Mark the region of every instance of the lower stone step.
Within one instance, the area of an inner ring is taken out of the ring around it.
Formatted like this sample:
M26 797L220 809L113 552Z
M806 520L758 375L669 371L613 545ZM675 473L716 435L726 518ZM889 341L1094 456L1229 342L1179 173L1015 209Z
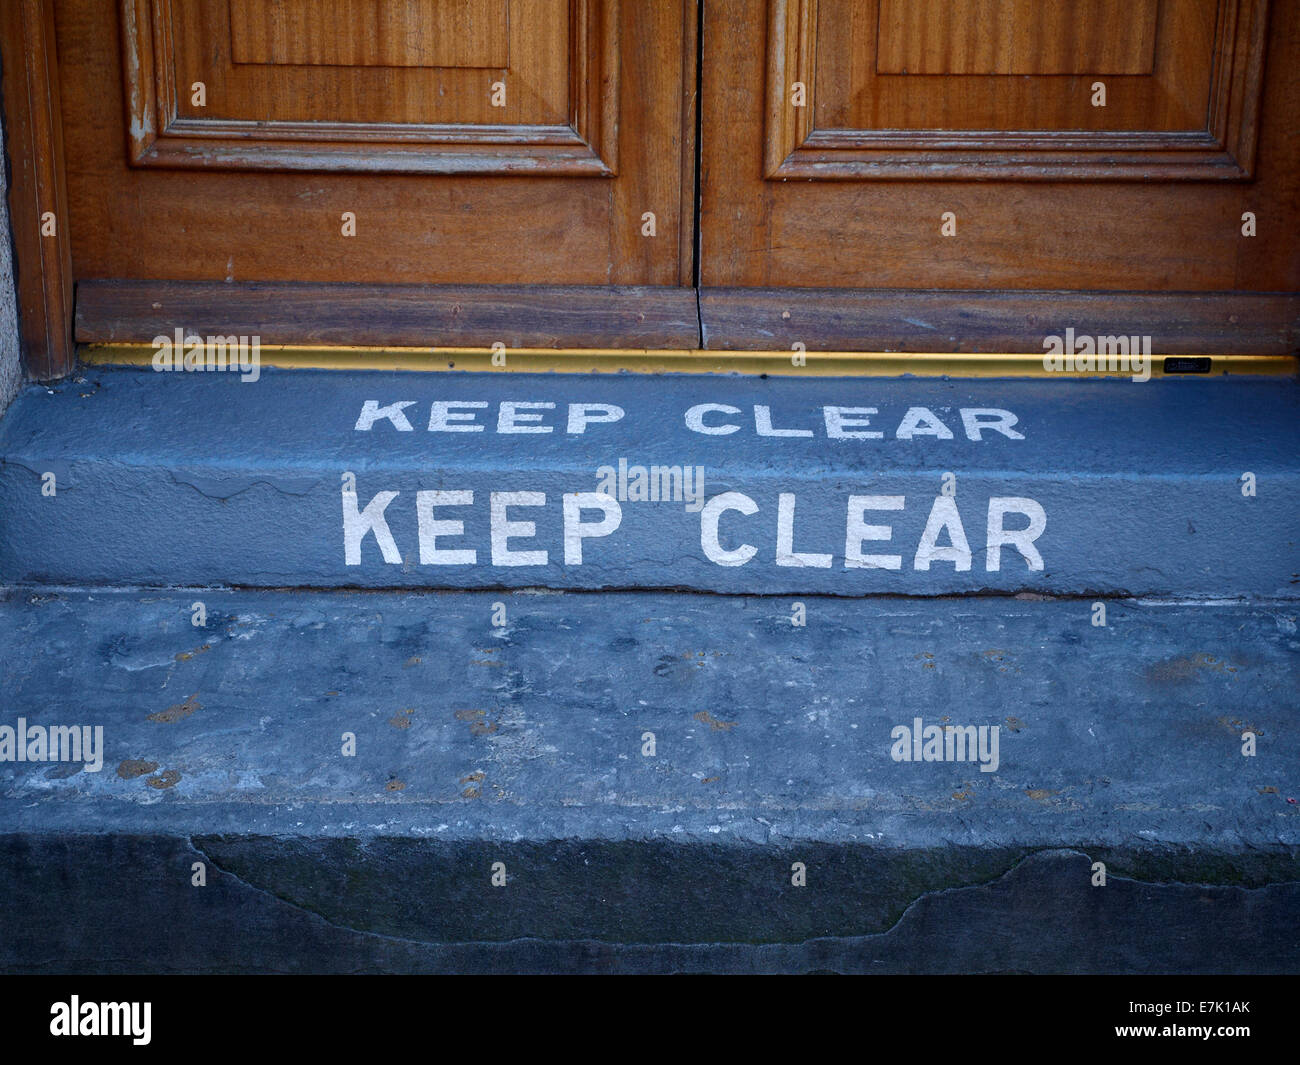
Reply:
M0 707L0 969L22 972L548 970L975 972L1276 972L1300 970L1300 640L1294 601L1208 605L1111 600L1101 625L1091 601L994 598L878 599L739 597L661 593L98 591L10 590L0 609Z

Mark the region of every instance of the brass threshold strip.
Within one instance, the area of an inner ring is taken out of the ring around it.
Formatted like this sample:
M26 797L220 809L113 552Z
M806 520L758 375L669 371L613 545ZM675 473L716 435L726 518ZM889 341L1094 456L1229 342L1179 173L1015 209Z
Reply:
M805 352L803 365L794 364L797 353L786 351L727 351L692 349L588 349L506 348L503 367L500 354L483 347L400 347L261 345L259 352L260 367L344 370L599 373L694 373L802 376L925 377L982 378L1020 377L1069 379L1134 376L1134 369L1057 371L1044 368L1042 353L981 353ZM1150 358L1150 377L1234 375L1296 376L1298 364L1294 356L1224 354L1167 356L1154 353ZM92 365L152 366L155 347L149 343L103 343L79 345L80 361ZM1168 373L1165 368L1166 357L1175 361Z

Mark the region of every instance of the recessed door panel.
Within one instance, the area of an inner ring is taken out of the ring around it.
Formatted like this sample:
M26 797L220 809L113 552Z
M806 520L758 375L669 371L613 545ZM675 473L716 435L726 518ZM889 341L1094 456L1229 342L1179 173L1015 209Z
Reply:
M178 280L486 284L676 285L690 280L694 127L686 91L695 87L694 0L116 0L54 0L68 176L73 266L77 278Z
M702 285L714 286L1201 291L1292 291L1300 284L1300 263L1292 236L1300 220L1300 144L1291 133L1300 105L1300 5L1249 0L882 0L718 0L705 8L702 158Z

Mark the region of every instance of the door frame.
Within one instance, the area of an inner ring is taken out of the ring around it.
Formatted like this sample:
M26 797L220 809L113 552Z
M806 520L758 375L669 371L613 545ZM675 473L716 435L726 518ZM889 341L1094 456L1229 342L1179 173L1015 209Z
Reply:
M68 375L76 362L73 335L73 282L62 135L57 55L55 46L53 0L13 0L0 10L0 61L2 65L6 152L10 166L9 215L14 247L14 271L18 301L19 333L27 373L39 381ZM53 232L41 221L53 219Z

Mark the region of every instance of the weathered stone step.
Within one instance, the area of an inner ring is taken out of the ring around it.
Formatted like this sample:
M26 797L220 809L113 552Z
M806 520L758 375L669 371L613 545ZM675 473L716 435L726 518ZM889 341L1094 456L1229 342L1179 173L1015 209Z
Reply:
M1100 627L1087 600L805 598L802 627L788 599L652 593L132 591L13 590L0 608L0 760L21 718L28 760L0 762L0 967L10 971L661 969L693 970L1282 972L1300 969L1300 705L1300 643L1295 602L1184 606L1113 600ZM70 743L58 726L91 727L81 761L32 761L39 737Z
M1067 381L357 373L265 370L255 383L232 374L99 370L49 389L29 388L0 422L0 579L10 582L287 587L562 588L680 588L745 594L936 595L981 592L1071 595L1300 596L1300 389L1295 380L1242 378ZM638 499L650 484L677 499Z

